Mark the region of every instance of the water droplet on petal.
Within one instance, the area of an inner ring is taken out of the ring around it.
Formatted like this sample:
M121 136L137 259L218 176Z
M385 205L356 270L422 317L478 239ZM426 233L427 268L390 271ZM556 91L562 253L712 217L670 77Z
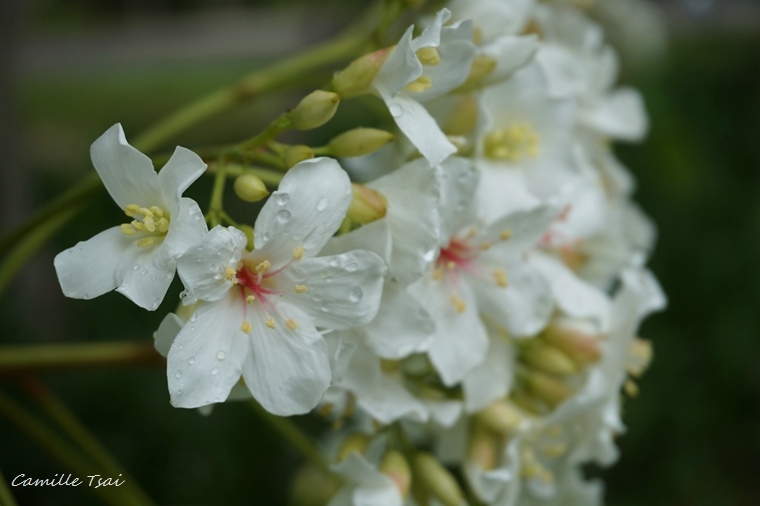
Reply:
M135 271L139 270L140 266L139 264L134 264L136 265L133 265L132 269Z
M191 365L193 365L194 364L196 360L195 357L191 357L188 359L188 363Z
M349 272L353 272L357 270L358 266L358 264L356 263L351 263L347 265L346 265L345 269Z
M152 304L152 310L154 310L158 308L160 304L160 301L158 300L154 300Z
M320 307L321 311L326 313L330 311L328 305L324 304Z
M141 275L145 276L148 272L147 268L146 270L145 268L142 272L141 270Z
M284 209L279 211L276 214L276 219L281 223L287 223L291 218L291 213Z
M326 198L321 198L318 202L316 208L316 210L321 212L321 211L325 210L328 204L328 202Z
M222 350L220 350L217 354L217 359L221 361L225 359L226 355L224 351Z
M360 301L363 297L363 291L360 286L356 286L352 288L351 287L349 294L349 299L350 301L355 303Z
M88 300L90 299L90 297L89 293L86 293L86 292L82 294L83 299Z
M398 118L402 116L403 114L403 110L401 106L397 104L391 104L389 108L389 110L391 114L394 118Z
M281 206L284 206L288 204L289 200L289 195L286 193L278 193L276 196L276 203Z
M194 326L190 326L189 330L192 332L194 332L195 331L195 327Z
M334 268L338 267L340 263L340 260L336 257L334 257L329 260L329 265Z
M178 379L182 377L182 372L181 370L177 370L174 377Z
M211 374L213 375L217 375L218 373L218 368L214 368L211 370Z
M193 313L189 320L191 322L195 322L197 318L197 313Z

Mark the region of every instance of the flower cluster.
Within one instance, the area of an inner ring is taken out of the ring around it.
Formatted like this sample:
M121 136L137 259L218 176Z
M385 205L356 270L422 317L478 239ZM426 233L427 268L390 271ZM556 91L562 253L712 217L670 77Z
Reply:
M184 287L178 314L169 314L156 333L156 348L167 357L171 404L189 409L251 396L272 414L284 416L316 411L334 422L333 469L343 483L329 501L331 505L463 504L469 501L497 505L595 504L601 501L601 484L583 478L582 464L610 465L618 455L612 439L624 430L620 415L622 390L631 396L651 357L651 343L636 336L642 318L665 305L663 293L644 265L654 239L653 226L632 201L633 178L615 158L609 141L639 141L647 131L647 118L637 90L615 86L618 62L600 27L579 10L561 3L526 0L452 0L446 8L408 28L395 45L366 54L335 74L329 92L315 92L279 120L277 128L313 129L329 121L339 102L362 96L379 98L396 133L360 128L336 136L316 159L312 148L264 141L285 172L271 196L253 169L219 163L216 174L238 175L234 190L246 201L267 199L250 229L211 209L205 220L198 205L181 193L207 169L203 160L180 147L157 174L148 158L128 144L118 124L93 143L92 160L110 194L130 220L59 254L54 263L65 295L87 299L115 289L145 309L157 309L177 271Z

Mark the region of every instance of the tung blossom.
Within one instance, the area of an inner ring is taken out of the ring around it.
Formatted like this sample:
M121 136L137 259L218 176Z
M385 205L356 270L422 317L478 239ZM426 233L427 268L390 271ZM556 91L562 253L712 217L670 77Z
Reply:
M155 310L162 301L175 274L177 258L190 246L202 238L207 231L207 227L197 203L191 199L182 197L182 193L205 171L206 164L192 151L178 146L160 173L156 173L150 158L128 144L120 124L115 124L95 141L91 148L92 161L110 195L131 221L105 230L92 238L62 252L56 256L54 263L60 284L65 295L72 298L91 299L115 289L144 309Z
M254 251L246 251L247 237L235 228L214 227L202 242L189 249L180 260L179 273L186 288L185 305L201 301L196 311L178 334L168 354L168 379L172 405L190 408L224 401L241 376L254 397L270 412L280 415L304 414L315 406L329 385L331 378L328 349L318 328L340 329L365 323L374 317L379 304L385 265L376 254L361 249L328 257L315 257L343 220L351 200L351 187L345 172L332 159L313 159L301 163L290 170L262 209L255 223Z

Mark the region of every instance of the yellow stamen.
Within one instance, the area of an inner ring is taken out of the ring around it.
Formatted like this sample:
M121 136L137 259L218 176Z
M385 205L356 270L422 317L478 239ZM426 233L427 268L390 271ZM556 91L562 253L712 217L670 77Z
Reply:
M298 328L298 325L296 321L292 319L288 319L285 323L287 328L294 331L295 330Z
M234 283L237 283L237 275L236 270L228 266L225 266L225 270L224 275L225 279Z
M271 317L269 317L266 321L265 323L267 327L271 328L269 329L274 329L276 326L275 320Z
M161 217L157 225L157 229L162 233L166 233L168 230L169 226L169 222L166 217Z
M406 85L404 89L410 92L421 92L426 90L432 87L432 80L428 76L424 75Z
M160 208L157 206L151 206L150 208L150 212L152 212L156 217L161 218L164 216L164 211Z
M140 206L139 206L135 204L128 204L124 209L124 211L127 216L135 218L135 217L139 216Z
M502 288L506 288L508 284L505 270L501 268L497 268L493 273L494 278L497 285Z
M505 128L495 129L485 136L484 145L486 156L493 159L501 159L513 162L518 161L525 157L535 157L539 154L538 145L538 136L530 124L515 124Z
M308 286L304 285L295 285L295 287L294 288L296 293L306 293L308 290Z
M465 301L459 297L455 294L452 294L450 298L451 301L455 308L458 313L462 313L465 311L467 306Z
M134 220L131 222L131 226L135 229L141 231L145 231L146 229L145 225L143 223L136 220Z
M453 261L448 261L446 265L446 267L450 270L452 270L456 268L456 263Z
M253 295L248 295L246 298L246 303L250 305L251 304L256 300L256 297Z
M146 229L150 232L154 232L156 229L156 225L152 217L148 216L143 220L143 224L144 224Z
M252 328L252 326L248 321L244 321L241 325L240 329L247 334L248 334L251 332Z
M624 389L627 395L631 397L635 397L638 395L639 391L638 385L632 380L628 379L624 384Z
M271 263L267 260L263 261L257 265L255 269L258 274L261 274L265 272L271 267Z
M416 52L416 56L423 65L435 66L440 63L440 55L435 47L423 47Z
M511 230L507 229L506 229L502 231L500 235L500 239L504 241L508 240L511 236L512 234Z
M492 245L491 244L490 242L485 242L481 244L481 248L482 250L486 250L490 249Z
M433 272L433 274L432 276L434 281L440 281L443 277L443 273L441 269L440 268L436 268Z
M293 249L293 256L295 260L300 260L303 258L304 252L304 247L302 246L298 246Z
M145 237L147 238L139 239L137 243L138 247L146 247L152 245L155 241L153 237Z
M127 235L134 235L138 232L129 224L121 224L120 227L121 232Z

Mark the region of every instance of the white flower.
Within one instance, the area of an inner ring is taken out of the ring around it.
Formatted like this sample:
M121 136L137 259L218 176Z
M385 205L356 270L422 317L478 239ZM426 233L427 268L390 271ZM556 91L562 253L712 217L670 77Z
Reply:
M434 119L422 104L441 96L463 83L468 76L475 50L472 40L472 27L469 21L455 23L449 26L443 26L451 16L450 10L441 9L431 24L425 28L420 36L412 38L413 26L409 27L374 78L372 86L385 102L397 125L432 166L436 166L456 151L454 145L449 142Z
M60 284L65 295L72 298L91 299L115 289L144 309L155 310L163 299L174 276L177 258L191 245L201 239L207 228L199 207L193 200L180 196L204 171L206 166L196 154L179 146L162 170L157 175L150 159L128 144L120 124L115 124L92 144L91 153L93 163L111 197L132 221L109 229L57 255L54 262Z
M171 347L168 358L168 378L172 404L178 407L195 407L224 401L241 374L252 394L268 411L282 416L303 413L314 407L330 383L331 377L327 346L317 328L340 329L368 322L377 312L385 267L378 255L365 251L354 251L330 257L314 257L338 228L351 200L351 188L347 175L333 159L320 158L303 162L292 168L261 210L255 225L255 250L246 253L246 235L234 228L215 227L202 242L191 248L180 259L179 272L186 289L185 304L202 301Z
M332 466L333 471L340 475L346 483L343 487L330 502L328 506L402 506L405 502L392 478L378 470L377 466L362 455L356 452L352 452L341 462Z

